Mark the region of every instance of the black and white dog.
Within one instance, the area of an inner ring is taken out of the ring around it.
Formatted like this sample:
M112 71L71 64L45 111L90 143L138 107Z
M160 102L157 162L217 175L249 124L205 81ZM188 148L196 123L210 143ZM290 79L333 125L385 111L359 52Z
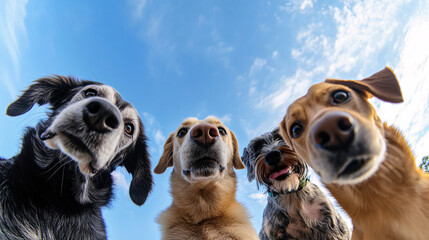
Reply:
M258 236L263 240L296 239L333 240L341 240L350 238L349 230L346 224L320 189L314 184L308 181L307 172L307 165L297 157L296 153L286 145L276 129L276 130L264 134L251 140L247 148L244 149L242 159L247 168L249 182L256 178L258 186L261 184L267 188L268 195L268 202L263 214L263 224Z
M112 87L91 81L80 81L70 77L55 76L36 80L19 98L8 107L6 115L15 116L23 114L30 110L35 103L42 105L50 103L51 107L47 120L41 122L34 128L28 128L22 140L22 148L19 154L9 159L0 159L0 239L106 239L105 225L102 216L101 207L106 206L112 198L112 179L111 172L118 166L124 166L133 176L129 191L132 201L138 205L143 205L152 187L152 176L143 125L135 108L129 103L123 100L117 91Z

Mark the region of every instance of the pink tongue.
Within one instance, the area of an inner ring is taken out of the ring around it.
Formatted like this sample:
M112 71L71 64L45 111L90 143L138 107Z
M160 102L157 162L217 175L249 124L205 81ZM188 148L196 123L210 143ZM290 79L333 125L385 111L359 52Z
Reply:
M272 180L273 180L279 177L280 176L285 174L288 173L289 169L289 167L286 168L276 172L271 173L269 178Z

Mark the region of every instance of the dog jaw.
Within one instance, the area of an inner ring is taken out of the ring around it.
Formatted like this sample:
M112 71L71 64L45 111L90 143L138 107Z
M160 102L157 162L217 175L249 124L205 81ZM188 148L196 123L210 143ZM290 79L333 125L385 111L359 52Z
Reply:
M112 159L116 155L120 141L121 132L123 128L122 125L108 133L102 133L90 132L88 128L83 124L81 109L88 101L88 99L84 99L68 106L59 113L45 132L40 135L40 139L44 142L47 147L59 150L71 158L78 163L80 171L85 175L91 176L101 169L107 166ZM121 118L119 122L123 122Z
M384 158L386 147L380 124L377 120L363 118L356 114L348 111L356 123L355 132L355 138L348 149L343 149L336 151L328 151L312 144L308 144L308 150L312 167L320 176L322 181L326 184L334 183L337 184L357 184L367 179L377 171ZM319 119L326 115L326 111L319 114L315 119ZM308 130L307 137L307 142L311 143L310 135ZM309 125L310 129L314 127L317 121Z
M224 174L223 173L227 166L227 160L228 156L227 151L227 146L223 142L219 136L214 144L208 148L202 147L192 141L187 134L180 148L174 151L179 153L180 164L182 171L182 175L186 181L190 182L211 181L217 180L223 178Z

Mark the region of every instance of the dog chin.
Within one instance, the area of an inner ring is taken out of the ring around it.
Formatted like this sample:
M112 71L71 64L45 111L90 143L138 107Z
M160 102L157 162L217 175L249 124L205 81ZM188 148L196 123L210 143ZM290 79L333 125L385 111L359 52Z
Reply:
M285 179L283 180L272 180L271 186L275 191L280 192L286 193L299 188L300 182L299 175L295 173L293 173Z

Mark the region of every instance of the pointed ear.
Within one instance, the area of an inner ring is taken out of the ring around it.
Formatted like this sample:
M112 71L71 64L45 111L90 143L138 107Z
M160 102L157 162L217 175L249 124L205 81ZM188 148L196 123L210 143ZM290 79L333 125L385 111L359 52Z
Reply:
M27 112L32 108L34 104L43 105L49 103L53 106L57 106L62 105L65 101L70 96L71 90L81 85L81 82L71 77L60 76L55 74L53 77L41 78L37 80L25 90L21 96L15 101L8 106L6 114L10 116L16 116L21 115Z
M143 124L140 124L141 133L140 133L135 146L133 150L129 153L121 164L126 168L128 172L132 174L132 179L129 191L130 197L135 204L140 206L146 201L147 197L150 192L152 188L153 183L149 155L147 148L146 139L143 128Z
M173 140L173 134L175 133L171 133L164 146L164 150L162 155L157 165L154 170L154 173L159 174L160 174L164 173L167 168L173 166L173 149L174 145Z
M358 91L367 93L368 98L374 96L382 100L393 103L398 103L403 102L403 99L399 83L394 73L390 68L386 67L386 68L380 71L369 77L359 81L351 80L326 79L326 82L331 83L344 85Z
M232 140L234 154L233 152L233 165L235 169L244 169L245 167L244 163L243 163L239 153L239 149L238 142L235 135L232 131L230 131Z

